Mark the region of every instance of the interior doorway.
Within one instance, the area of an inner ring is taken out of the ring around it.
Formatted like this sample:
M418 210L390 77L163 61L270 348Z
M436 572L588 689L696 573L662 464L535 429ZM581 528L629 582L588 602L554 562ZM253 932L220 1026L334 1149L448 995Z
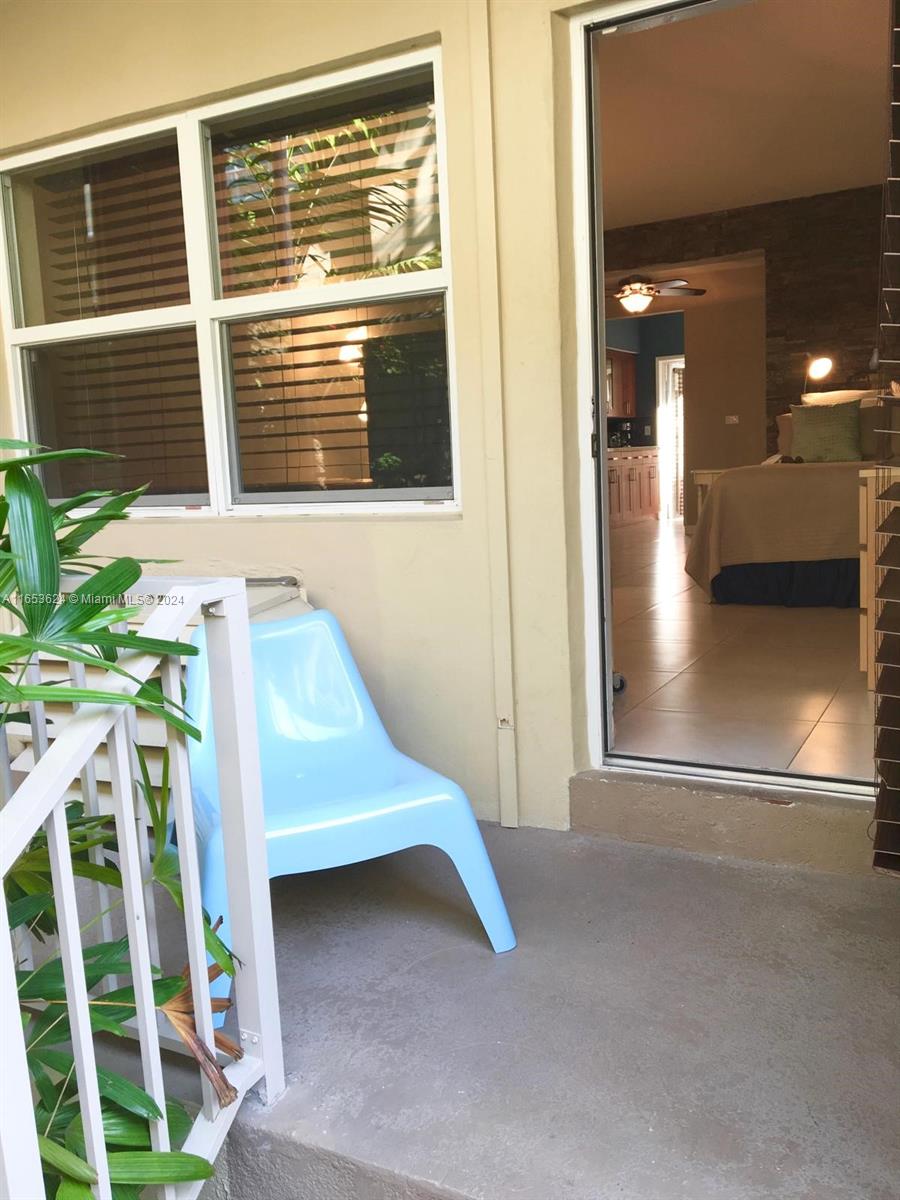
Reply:
M861 25L849 0L759 0L751 5L688 3L659 14L623 0L619 14L587 29L595 254L593 288L594 361L605 365L593 395L608 395L597 416L594 480L599 527L584 562L599 558L601 679L593 695L607 694L601 763L784 782L864 794L872 790L873 705L860 664L858 481L869 426L863 415L876 382L867 377L877 293L877 247L828 239L823 222L842 205L878 233L882 168L879 129L887 112L887 80L855 68L887 56L882 27ZM625 343L625 328L677 310L683 312L691 353L658 353L654 362L654 405L648 419L641 388L614 387L642 347ZM860 424L841 461L792 455L787 443L797 410L857 405ZM840 60L866 127L846 128L846 155L823 151L835 129L834 94L821 65ZM802 35L804 71L784 70L791 87L776 94L769 87L772 45L790 52ZM804 245L804 270L821 278L798 305L793 268ZM806 368L818 356L839 367L827 382L811 389ZM613 665L627 685L612 698ZM851 296L841 284L851 274L860 284ZM658 64L678 63L677 81ZM738 108L726 98L737 89L745 100ZM827 525L831 542L811 544ZM587 618L588 664L594 632ZM658 506L650 485L658 475Z
M675 356L661 356L656 358L656 390L657 396L656 419L659 462L660 519L667 521L684 519L684 410L685 356Z

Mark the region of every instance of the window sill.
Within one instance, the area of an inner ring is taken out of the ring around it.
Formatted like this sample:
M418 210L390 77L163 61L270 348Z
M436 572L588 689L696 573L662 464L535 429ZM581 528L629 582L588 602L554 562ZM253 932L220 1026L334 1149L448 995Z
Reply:
M352 502L301 504L272 503L236 506L217 512L210 505L193 508L140 505L129 509L129 517L138 520L178 521L189 520L251 520L256 521L269 519L314 520L326 518L378 520L391 519L438 519L456 518L462 516L462 505L457 499L436 501ZM77 510L77 515L88 515L92 510Z

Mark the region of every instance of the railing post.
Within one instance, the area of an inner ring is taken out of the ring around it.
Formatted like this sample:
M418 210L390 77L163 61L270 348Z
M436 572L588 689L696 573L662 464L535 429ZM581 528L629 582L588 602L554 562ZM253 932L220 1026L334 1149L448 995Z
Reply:
M217 757L221 819L233 951L244 965L236 970L235 987L238 1020L245 1049L264 1061L266 1100L271 1104L284 1089L284 1073L258 745L248 611L244 586L240 590L204 611L213 720Z
M162 1118L150 1122L151 1145L154 1150L169 1150L169 1138L165 1107L165 1091L153 986L152 965L144 900L145 882L142 876L142 864L135 809L135 794L126 712L121 712L111 730L107 741L121 877L132 980L135 995L136 1021L140 1045L144 1088L161 1109ZM165 1187L163 1193L167 1200L173 1193Z
M3 1079L0 1088L0 1200L16 1200L20 1197L43 1195L43 1184L35 1124L29 1103L31 1092L19 1006L12 947L5 899L0 895L0 1036L3 1048Z
M189 975L194 1001L194 1016L198 1036L208 1048L211 1055L215 1054L214 1030L211 1004L204 930L202 893L193 808L189 759L185 735L171 726L166 727L166 742L169 753L171 795L173 804L180 873L183 892ZM161 680L164 696L178 704L182 702L182 676L180 659L168 658L161 663ZM211 1082L205 1075L201 1075L203 1111L208 1120L214 1120L219 1107Z

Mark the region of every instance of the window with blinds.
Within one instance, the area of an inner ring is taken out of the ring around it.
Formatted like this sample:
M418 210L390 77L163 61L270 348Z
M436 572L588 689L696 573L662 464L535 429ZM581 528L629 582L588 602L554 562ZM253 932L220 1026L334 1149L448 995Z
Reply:
M447 367L443 299L435 295L389 303L380 303L232 324L228 330L233 383L232 436L239 475L239 499L251 498L260 491L309 491L323 493L335 488L400 490L404 495L452 496L450 431L447 401Z
M178 155L174 137L161 144L87 157L61 167L43 167L12 175L12 200L17 234L18 260L25 324L38 325L187 303L189 294Z
M214 130L211 141L221 289L222 296L311 286L425 269L441 265L433 82L429 77L398 88L283 114L277 112L247 125Z
M58 495L105 487L147 487L143 502L167 509L202 506L223 513L246 505L373 501L448 502L455 497L447 318L449 278L442 254L438 114L433 65L437 49L403 56L369 79L350 71L317 87L309 82L161 119L137 130L85 139L75 153L49 150L2 165L6 214L3 231L13 269L14 352L23 434L55 448L82 446L109 451L115 459L65 464L48 483Z
M56 465L50 485L55 496L73 495L92 488L128 490L145 486L148 497L183 497L192 504L208 497L197 344L194 328L44 345L28 350L27 363L36 422L43 443L63 447L79 446L107 451L120 457L113 459L74 460Z

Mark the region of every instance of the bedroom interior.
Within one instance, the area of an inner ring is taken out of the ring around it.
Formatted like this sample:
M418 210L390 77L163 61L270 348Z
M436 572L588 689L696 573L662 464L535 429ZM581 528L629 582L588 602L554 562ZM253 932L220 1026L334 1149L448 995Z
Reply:
M860 591L860 497L867 469L890 454L880 426L873 352L878 332L881 211L889 105L888 0L747 0L602 32L594 41L602 190L606 352L606 443L598 460L606 498L612 602L612 661L615 695L614 753L632 758L868 783L873 777L874 685Z

